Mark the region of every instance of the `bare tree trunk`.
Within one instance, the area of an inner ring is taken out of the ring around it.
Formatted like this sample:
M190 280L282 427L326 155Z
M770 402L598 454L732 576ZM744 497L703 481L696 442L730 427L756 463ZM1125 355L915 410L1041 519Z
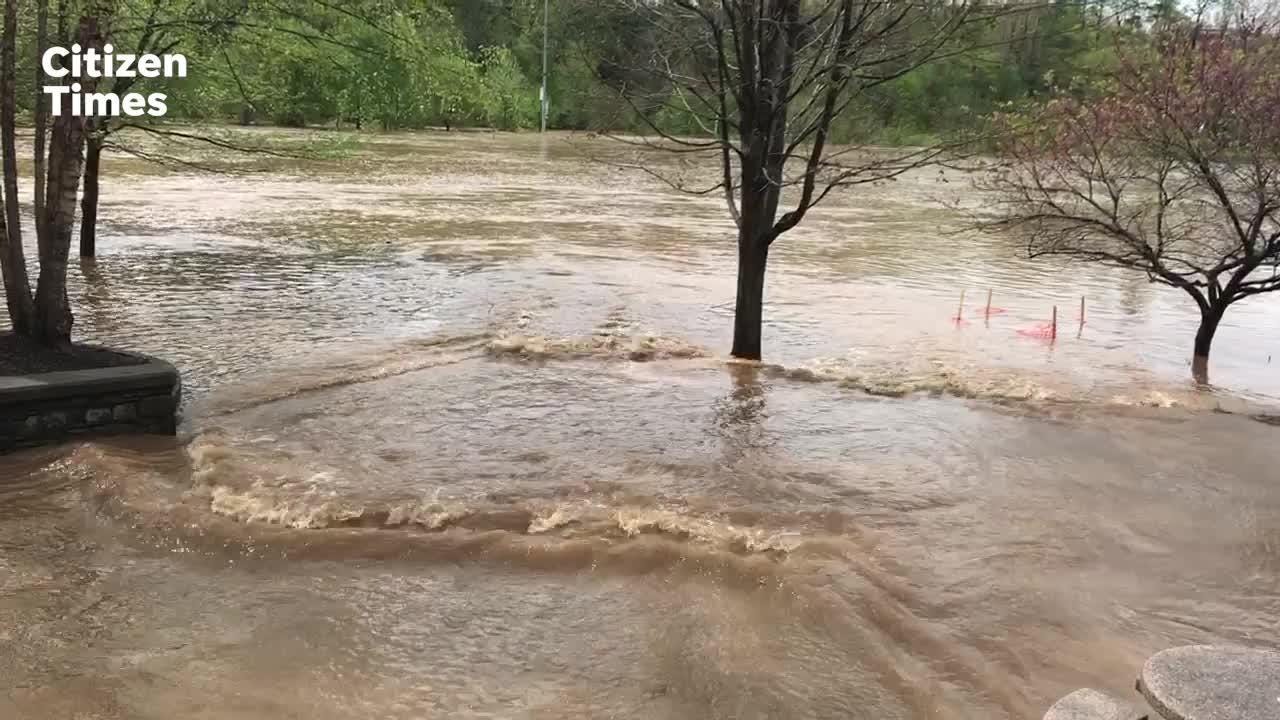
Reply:
M1226 309L1226 304L1219 304L1202 311L1200 324L1195 339L1192 367L1192 374L1196 382L1203 384L1208 383L1208 366L1211 347L1213 339Z
M5 292L6 305L14 332L23 335L31 334L34 322L34 308L22 245L11 241L8 235L6 223L0 218L0 280L2 280Z
M952 53L944 48L968 19L970 3L927 5L908 3L859 3L854 0L723 0L709 2L691 1L626 3L654 19L654 50L644 69L668 85L656 91L646 79L621 92L637 119L665 141L654 145L678 152L719 153L722 174L715 188L697 190L645 168L678 189L701 194L723 189L730 214L738 226L738 276L733 356L760 359L765 275L770 244L801 222L807 213L837 188L889 179L942 158L942 147L872 161L852 160L847 151L827 148L833 122L867 91ZM656 107L692 122L711 136L692 140L667 132L649 113ZM601 82L613 87L621 76L612 73ZM786 211L781 210L782 188L789 188Z
M39 242L40 271L35 300L36 307L37 339L51 347L69 346L73 319L66 289L67 262L75 217L77 195L84 161L83 155L86 132L86 118L73 116L65 105L62 113L56 117L52 128L46 197L46 234ZM103 38L96 15L89 14L81 18L77 34L81 48L102 50ZM96 78L86 77L80 80L83 93L95 92Z
M68 31L67 23L68 19L68 15L67 0L58 0L56 11L56 29L58 40L63 41L67 37Z
M33 156L34 210L37 239L44 235L44 216L47 148L46 139L48 120L48 100L42 88L53 80L44 76L42 64L43 55L48 45L48 0L37 0L37 23L35 69L35 87Z
M100 190L100 161L102 150L102 137L96 132L91 132L86 141L86 155L84 172L81 221L79 243L81 257L94 257L96 253L96 228Z
M743 359L760 360L762 351L762 325L765 277L769 247L774 238L781 191L780 181L787 158L786 148L789 95L795 61L800 1L784 0L770 7L771 16L764 20L769 26L769 32L743 41L752 45L747 55L754 57L756 77L738 88L738 94L754 99L754 105L740 108L738 125L743 153L740 169L739 263L732 356Z
M738 242L738 269L732 356L743 359L760 360L762 352L762 328L764 289L769 243L776 214L776 199L764 168L766 154L764 138L749 132L745 138L746 151L741 170L741 184Z
M3 43L0 47L0 148L3 154L3 186L4 194L3 231L0 235L0 271L5 289L7 307L14 332L28 336L33 332L35 313L26 266L21 230L17 177L17 161L15 145L16 86L15 55L17 24L17 0L5 0L3 34Z
M736 358L756 360L761 359L762 339L762 321L765 277L769 245L747 235L749 230L745 224L740 233L736 302L735 306L734 335L731 353Z
M254 125L256 114L255 107L239 74L236 70L235 64L231 60L224 44L221 48L223 58L242 98L242 105L238 117L239 124L243 126Z

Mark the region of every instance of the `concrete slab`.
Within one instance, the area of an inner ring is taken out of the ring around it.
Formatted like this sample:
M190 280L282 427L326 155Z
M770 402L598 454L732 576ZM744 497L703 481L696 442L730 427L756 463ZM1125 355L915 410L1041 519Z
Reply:
M170 363L150 358L145 364L85 370L70 371L14 376L0 376L0 406L20 404L96 392L146 390L174 385L179 379L178 371Z
M1144 665L1137 687L1163 720L1259 720L1280 718L1280 652L1240 647L1203 645L1174 648L1153 655Z
M1139 720L1150 713L1133 703L1124 702L1105 693L1088 688L1084 688L1065 696L1052 706L1044 717L1044 720Z

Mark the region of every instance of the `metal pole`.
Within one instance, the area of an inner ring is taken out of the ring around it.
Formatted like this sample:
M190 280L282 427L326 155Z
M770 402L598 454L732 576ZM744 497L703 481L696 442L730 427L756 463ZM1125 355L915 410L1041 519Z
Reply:
M548 87L548 36L549 14L549 0L544 0L544 38L542 57L543 64L542 83L540 97L541 132L545 133L547 125L548 110L549 106Z

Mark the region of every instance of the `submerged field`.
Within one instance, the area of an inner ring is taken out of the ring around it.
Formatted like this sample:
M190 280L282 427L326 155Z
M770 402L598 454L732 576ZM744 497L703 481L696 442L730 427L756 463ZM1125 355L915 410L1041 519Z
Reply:
M1127 694L1142 658L1173 643L1264 641L1280 620L1280 488L1274 481L1275 428L1248 417L1280 404L1280 305L1264 297L1231 309L1216 340L1212 391L1190 385L1188 363L1197 314L1186 297L1112 270L1020 260L1018 243L966 235L944 201L979 204L962 175L930 171L836 198L775 246L767 290L764 368L727 362L734 283L731 223L718 200L675 195L643 176L586 158L621 152L604 141L555 136L443 133L379 136L346 157L274 163L268 172L216 177L165 173L132 158L107 160L98 261L75 271L73 299L80 337L164 356L182 368L189 398L179 439L105 441L0 458L0 716L136 718L560 717L1031 718L1081 684ZM1057 304L1062 332L1054 344L1019 333L1045 324ZM985 316L987 290L1002 312Z

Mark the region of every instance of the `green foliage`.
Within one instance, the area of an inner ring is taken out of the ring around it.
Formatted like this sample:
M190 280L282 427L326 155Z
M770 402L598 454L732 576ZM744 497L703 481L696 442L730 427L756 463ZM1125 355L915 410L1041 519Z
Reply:
M480 49L480 88L479 103L485 125L502 129L511 129L532 127L538 123L538 105L528 82L523 75L513 54L508 48L491 46Z
M961 42L974 49L926 65L869 91L836 121L833 132L839 140L898 145L926 145L946 136L979 130L994 111L1023 101L1064 91L1081 93L1116 66L1118 43L1134 32L1116 23L1100 24L1085 17L1079 4L1062 0L1023 14L999 19L975 28Z
M171 118L234 119L291 126L348 125L389 129L436 126L485 125L507 128L529 126L531 110L516 103L519 95L529 96L531 88L507 49L500 45L470 49L447 3L434 0L363 0L341 3L319 0L282 5L248 0L214 34L206 23L182 25L177 50L189 56L192 77L169 82ZM141 0L164 3L171 0Z
M151 51L167 45L189 57L189 78L140 81L137 91L167 93L171 119L379 129L476 126L510 130L536 128L539 120L538 94L543 72L544 0L121 0L112 40L118 48L136 51L144 40L144 21L154 14L163 29L149 38ZM1144 28L1177 19L1177 3L1155 0L1125 18L1101 20L1095 8L1069 0L1058 0L967 28L962 43L976 48L926 65L863 92L833 124L833 140L912 144L978 128L995 109L1061 91L1078 93L1116 67L1116 47L1142 41ZM640 87L654 101L639 110L664 129L686 135L706 132L673 107L672 96L641 68L656 46L655 27L636 4L598 0L551 0L546 26L551 128L637 130L647 125L617 91ZM20 106L29 109L35 94L30 4L22 5L18 74Z

